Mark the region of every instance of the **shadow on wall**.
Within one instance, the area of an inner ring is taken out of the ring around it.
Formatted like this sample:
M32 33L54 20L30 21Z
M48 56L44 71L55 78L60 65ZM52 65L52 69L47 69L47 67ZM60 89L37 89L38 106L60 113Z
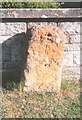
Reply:
M31 30L28 31L30 32L25 33L27 34L23 33L17 34L12 37L8 39L4 42L2 44L2 86L3 88L7 88L7 84L10 80L11 81L15 83L20 83L22 77L23 81L24 79L24 70L26 66L27 57L28 53L28 49L29 41L31 37Z

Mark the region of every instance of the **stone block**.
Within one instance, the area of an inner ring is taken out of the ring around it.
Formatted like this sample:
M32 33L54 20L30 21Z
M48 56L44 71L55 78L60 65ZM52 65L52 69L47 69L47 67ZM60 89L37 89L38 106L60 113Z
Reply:
M81 36L82 38L82 36L78 35L67 35L66 37L65 44L71 44L78 43L78 45L81 41L82 42Z
M80 66L80 59L81 55L80 57L80 51L76 51L75 53L74 51L73 58L73 65L76 66Z
M51 19L60 18L71 18L69 19L74 18L72 19L79 18L80 20L81 14L81 9L79 8L69 8L65 9L67 8L63 9L51 9L53 8L49 9L42 9L44 8L34 9L30 8L26 9L25 8L23 9L7 9L3 10L5 9L0 9L0 18L20 18L19 22L20 21L23 21L20 19L25 18L32 18L30 19L37 18L53 18Z
M29 22L27 25L28 28L32 28L34 26L38 26L36 25L41 26L48 26L48 25L52 26L53 25L55 27L57 27L57 23L55 22Z
M63 74L68 76L73 75L80 75L80 65L79 67L75 66L77 67L73 66L71 67L64 67L63 70Z
M62 78L68 80L80 80L81 76L76 74L72 75L66 75L64 73Z
M63 23L59 23L58 25L62 30L64 33L69 35L70 33L70 35L73 34L71 35L76 34L80 34L80 22L65 22Z
M80 35L82 35L82 22L80 22Z
M82 35L80 35L80 43L82 43Z
M0 23L0 36L10 36L20 33L25 32L26 34L26 23L21 23L15 22L13 23Z
M61 78L62 64L64 52L63 47L63 42L65 38L64 34L60 34L63 32L57 27L55 27L50 25L46 26L42 26L36 25L38 26L33 27L31 31L32 31L32 37L30 39L32 40L29 43L29 48L27 49L29 54L27 58L27 66L25 70L24 69L25 81L25 87L26 91L38 91L42 92L51 91L58 92L60 90L61 82Z
M80 77L82 81L82 65L80 68Z
M80 48L82 48L82 45L80 44L64 44L64 51L67 52L80 51Z
M73 52L65 52L64 57L64 66L73 66Z
M80 39L80 35L70 35L69 38L69 43L73 43L71 44L76 43L80 43L82 40Z
M80 63L82 66L82 48L80 51Z

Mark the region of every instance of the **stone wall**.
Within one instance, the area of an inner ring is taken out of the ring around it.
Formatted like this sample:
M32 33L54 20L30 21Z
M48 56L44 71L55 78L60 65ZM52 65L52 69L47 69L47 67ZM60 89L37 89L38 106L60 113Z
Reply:
M59 21L57 22L36 22L38 23L32 22L28 22L28 26L26 22L18 22L0 23L0 44L2 48L2 61L0 61L0 64L2 64L2 68L3 72L2 76L4 80L5 81L14 79L13 80L19 79L19 81L22 75L23 77L23 74L22 74L25 67L26 61L26 57L28 53L25 51L27 51L26 49L28 45L28 37L26 33L26 32L29 28L29 26L34 26L38 24L43 25L48 25L53 24L51 25L60 27L66 36L66 40L64 46L65 55L64 56L64 64L62 77L65 79L77 80L78 79L82 76L80 75L81 61L81 49L82 43L80 37L81 39L80 33L82 36L82 33L80 31L80 27L82 24L82 22L75 21L73 22L66 21L64 22ZM66 12L62 12L65 13L65 17L66 16ZM60 14L60 13L61 12L57 13Z
M67 37L67 39L65 43L64 49L65 51L65 55L64 59L65 63L64 61L63 77L65 77L67 79L79 79L80 77L80 65L81 67L80 54L81 43L80 36L80 22L67 22L63 23L59 23L59 27L63 30Z

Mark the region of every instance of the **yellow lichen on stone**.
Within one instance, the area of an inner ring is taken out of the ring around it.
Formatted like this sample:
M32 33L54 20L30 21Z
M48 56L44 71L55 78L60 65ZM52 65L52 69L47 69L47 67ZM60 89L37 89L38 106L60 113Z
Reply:
M65 39L64 36L58 27L55 28L50 26L44 27L39 26L41 27L36 27L33 32L34 32L32 36L31 40L29 44L29 48L28 50L29 54L27 58L27 63L29 70L30 71L25 74L25 78L26 84L25 84L29 90L39 91L41 90L52 91L55 90L51 88L54 88L58 90L57 86L59 80L61 79L59 73L60 75L60 69L62 69L62 64L64 52L63 48L64 40ZM30 81L30 85L28 84L29 82L27 81Z

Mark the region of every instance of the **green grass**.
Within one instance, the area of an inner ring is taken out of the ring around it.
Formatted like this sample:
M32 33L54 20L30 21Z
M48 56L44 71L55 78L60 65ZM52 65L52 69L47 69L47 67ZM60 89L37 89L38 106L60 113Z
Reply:
M78 86L80 89L80 83L79 83L77 79L77 81L69 80L62 80L61 89L64 90L68 90L73 92L74 91L78 89Z
M50 2L38 2L34 1L36 2L2 2L1 7L4 8L59 8L60 7L60 3L52 2L54 3Z
M19 84L17 82L17 84L13 81L8 81L6 85L6 89L10 90L19 89Z
M19 117L26 118L45 118L43 117L50 118L79 118L80 116L80 100L79 85L79 81L62 80L61 92L57 94L58 93L48 92L44 93L38 92L32 92L26 93L28 92L22 92L22 94L20 94L20 90L18 89L14 89L13 91L5 90L3 93L3 117L8 117L15 118Z

